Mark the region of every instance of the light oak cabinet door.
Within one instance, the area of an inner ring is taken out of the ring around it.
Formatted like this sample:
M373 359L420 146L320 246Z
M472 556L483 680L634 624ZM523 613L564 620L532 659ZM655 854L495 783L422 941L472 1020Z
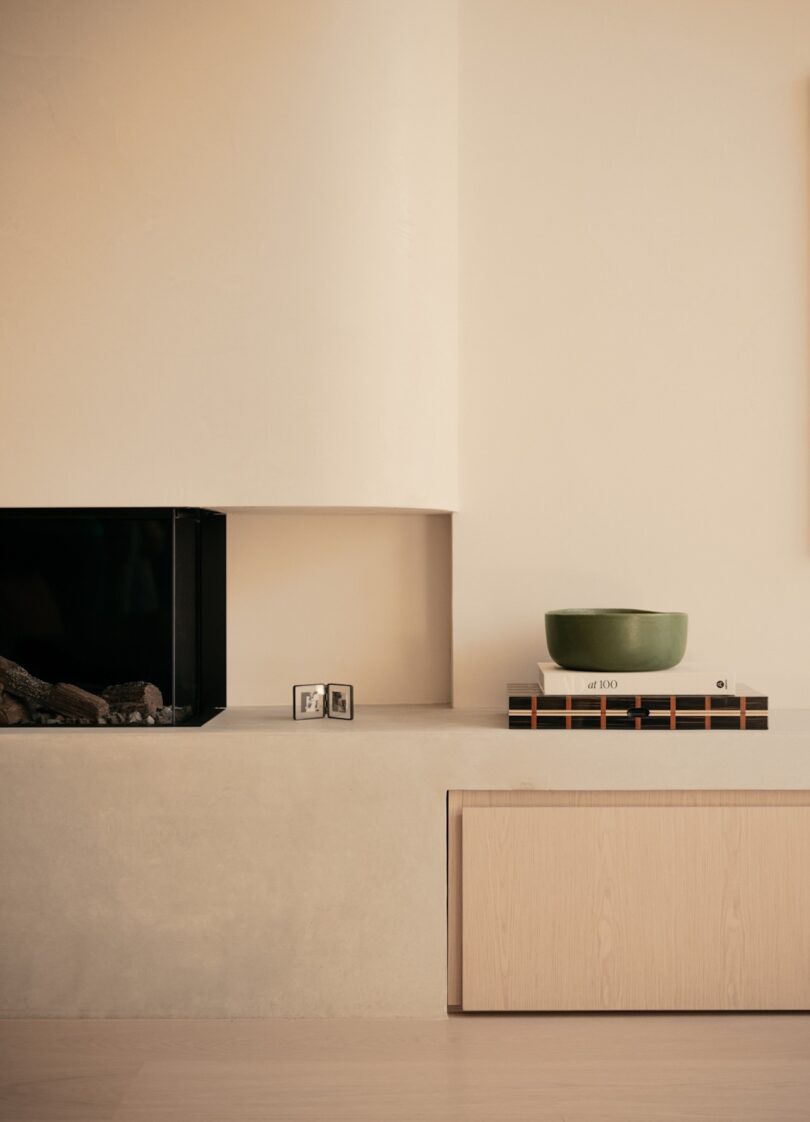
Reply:
M582 805L582 794L552 805L460 805L460 855L452 850L461 897L450 901L461 937L450 965L458 974L456 1004L469 1011L566 1010L725 1010L810 1008L810 805L752 805L756 793L740 792L741 805L730 801L735 792L718 794L719 805L710 805L711 793L694 793L705 805L689 805L689 793L658 793L658 805L642 805L643 794L606 793L600 805L598 793L591 793L593 805ZM780 793L761 793L766 804Z

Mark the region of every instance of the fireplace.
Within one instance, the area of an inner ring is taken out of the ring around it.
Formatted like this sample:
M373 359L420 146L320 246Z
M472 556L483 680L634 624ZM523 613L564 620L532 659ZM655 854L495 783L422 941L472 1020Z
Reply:
M117 725L123 727L202 724L225 707L225 514L196 508L62 509L0 509L0 724L16 727Z

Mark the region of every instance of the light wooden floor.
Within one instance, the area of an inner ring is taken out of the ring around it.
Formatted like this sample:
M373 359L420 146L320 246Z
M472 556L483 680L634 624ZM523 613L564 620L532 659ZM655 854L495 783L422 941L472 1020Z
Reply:
M15 1122L352 1122L582 1122L700 1120L712 1122L810 1121L810 1015L659 1016L469 1016L440 1021L0 1021L0 1120Z

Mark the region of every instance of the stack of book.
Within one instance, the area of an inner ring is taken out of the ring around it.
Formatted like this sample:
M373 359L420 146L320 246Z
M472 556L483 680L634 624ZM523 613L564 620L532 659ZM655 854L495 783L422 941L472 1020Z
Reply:
M768 728L768 698L742 685L738 687L734 678L682 664L670 670L634 673L578 671L566 670L551 662L540 662L538 683L509 685L508 727L518 729L625 729L712 730L727 729L760 730Z

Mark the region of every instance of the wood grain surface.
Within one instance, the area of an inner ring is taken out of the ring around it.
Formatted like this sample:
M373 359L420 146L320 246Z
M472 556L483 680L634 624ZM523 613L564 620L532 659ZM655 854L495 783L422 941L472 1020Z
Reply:
M462 908L463 1008L467 1010L697 1010L798 1009L810 1007L810 810L807 806L715 805L703 793L704 805L685 805L682 797L668 804L597 805L466 807L462 809Z
M546 790L531 788L511 790L452 790L448 792L447 809L448 875L448 1009L460 1011L462 1003L462 892L461 859L462 840L461 819L463 807L513 806L810 806L810 790L702 790L698 789L678 790L655 789L643 790Z
M80 1020L0 1021L0 1118L5 1122L383 1122L561 1122L692 1122L806 1122L810 1097L810 1016L495 1016L480 1016L430 1020Z
M448 885L447 908L448 938L447 951L448 993L448 1010L457 1011L461 1008L462 994L462 949L461 926L462 876L462 846L461 837L463 798L464 793L460 791L449 791L447 800L448 860Z

